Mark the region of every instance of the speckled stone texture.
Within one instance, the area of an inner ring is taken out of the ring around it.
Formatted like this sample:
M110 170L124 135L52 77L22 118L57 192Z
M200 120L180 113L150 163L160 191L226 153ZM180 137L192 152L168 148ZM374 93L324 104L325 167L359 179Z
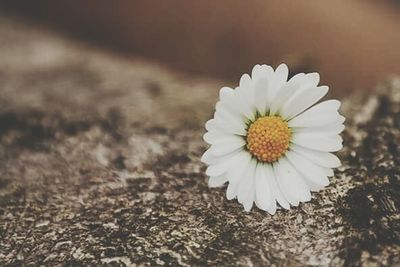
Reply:
M207 146L202 139L204 122L211 117L219 89L224 82L186 77L140 60L127 60L63 38L54 33L0 15L0 265L19 266L57 265L168 266L289 266L320 265L324 266L379 265L400 266L400 79L395 78L383 83L371 96L357 93L343 97L342 113L347 117L347 127L343 135L345 147L339 154L344 163L326 189L313 195L312 201L287 211L279 209L274 217L255 208L247 214L236 201L225 200L225 188L208 189L204 166L199 159Z

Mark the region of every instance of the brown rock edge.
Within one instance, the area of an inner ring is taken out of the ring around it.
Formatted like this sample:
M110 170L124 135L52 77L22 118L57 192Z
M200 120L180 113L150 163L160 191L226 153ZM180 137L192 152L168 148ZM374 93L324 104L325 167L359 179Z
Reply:
M339 154L344 163L326 189L313 195L313 200L287 211L279 210L274 217L255 208L247 214L236 201L225 200L225 188L208 189L204 165L198 160L207 146L202 139L204 121L211 117L219 89L223 83L180 75L139 60L127 61L92 48L66 40L55 34L0 15L0 265L64 265L68 266L91 265L242 266L299 265L400 265L400 80L395 78L383 84L370 96L355 94L343 98L342 112L347 118L347 127L343 135L345 147Z

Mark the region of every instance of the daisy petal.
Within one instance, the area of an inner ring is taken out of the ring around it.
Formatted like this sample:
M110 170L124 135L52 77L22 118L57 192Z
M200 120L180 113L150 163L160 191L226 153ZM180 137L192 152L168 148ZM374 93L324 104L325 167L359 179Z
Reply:
M341 163L338 157L328 152L324 152L313 150L308 149L297 145L296 144L292 144L291 149L292 150L302 156L310 160L316 164L327 168L336 168L341 166Z
M243 203L244 208L246 212L249 212L251 209L253 205L255 198L255 189L254 180L251 187L251 188L248 192L248 194Z
M289 79L288 83L293 83L300 84L304 82L306 75L307 74L301 73L297 73L297 74L293 76L293 77Z
M241 116L239 116L236 114L232 112L225 106L220 102L219 101L216 105L216 111L214 117L219 120L227 122L230 124L231 124L236 128L240 129L244 129L245 128L245 124Z
M237 135L228 134L224 133L218 133L208 132L203 135L203 139L208 143L211 144L216 144L230 142L236 142L245 143L244 138Z
M275 71L274 75L271 79L271 85L269 88L268 92L267 105L270 106L272 102L272 101L277 93L281 88L287 81L288 73L288 68L286 64L280 64Z
M214 132L223 131L219 126L216 120L217 119L212 119L208 120L205 124L205 127L208 132Z
M306 74L302 73L299 73L295 75L289 80L289 82L292 81L298 83L298 88L294 94L293 93L293 97L299 94L304 90L311 87L317 87L318 84L320 80L320 77L318 73L310 73ZM287 99L290 100L290 99L291 98Z
M222 161L228 160L237 154L243 151L240 148L235 150L230 153L220 156L216 156L214 155L212 150L210 149L207 150L203 155L201 159L202 162L207 164L209 165L216 164Z
M220 103L233 114L237 116L238 114L244 115L238 107L238 102L236 98L236 94L235 90L232 89L227 87L225 87L220 90L220 98L221 100L216 104ZM238 116L240 118L242 118L242 116Z
M249 194L249 192L251 189L254 183L255 176L256 162L255 160L251 160L243 174L243 176L240 182L239 183L238 191L237 195L239 203L244 203L244 201Z
M226 192L226 196L228 200L231 200L235 198L236 196L236 184L230 183L229 182Z
M268 92L269 84L268 78L265 77L258 79L255 84L255 97L254 102L255 100L255 105L259 113L263 115L266 113L267 107L267 101L268 95L267 97Z
M232 140L228 141L214 144L209 148L211 153L215 156L222 156L228 154L237 150L238 149L242 148L246 143L244 140L245 139L238 139L234 141Z
M286 155L287 158L292 164L295 168L297 170L308 180L315 184L319 185L323 187L328 185L329 181L326 175L325 174L323 167L321 167L315 164L306 158L300 156L300 155L293 151L289 151Z
M326 136L337 135L341 133L344 130L345 126L336 122L327 125L319 127L296 127L292 128L293 132L302 133L312 133Z
M242 203L244 207L245 211L250 211L253 205L254 200L255 196L255 177L256 161L252 160L249 165L247 170L245 171L245 175L244 179L240 182L238 190L238 195L237 193L239 203Z
M288 101L284 105L281 110L281 114L284 119L289 119L294 117L308 108L314 104L327 94L328 90L329 90L327 86L321 86L319 87L310 87L306 89L302 90Z
M229 160L225 160L227 161L222 161L216 164L210 165L206 170L206 174L209 176L218 176L224 174L229 168L231 164L231 161Z
M285 102L298 88L298 84L292 81L291 83L290 81L282 87L277 93L272 102L270 108L270 115L273 115L277 113Z
M223 175L216 176L212 176L209 178L208 185L211 188L215 187L219 187L226 183L228 180L226 174L221 174Z
M235 90L236 92L236 102L241 113L242 114L247 118L251 120L255 119L254 104L253 97L254 99L253 88L251 87L239 87Z
M261 66L260 77L264 77L271 78L272 74L273 76L274 71L272 67L268 65L264 64L262 65Z
M252 70L251 79L252 77L253 82L257 82L260 79L270 78L274 71L271 66L269 66L264 64L262 65L255 65Z
M252 73L252 78L254 83L255 89L254 98L255 106L260 114L264 115L268 109L267 105L268 95L268 87L270 86L269 82L274 72L272 68L272 67L265 65L258 65L258 67L254 66Z
M285 199L280 191L276 182L276 178L272 165L268 164L264 164L264 169L263 167L265 177L267 178L268 184L270 186L271 196L272 200L270 208L267 210L271 215L275 214L277 207L277 201L283 208L288 209L290 206L286 199Z
M207 149L204 153L201 158L201 162L202 162L209 165L215 161L217 157L216 157L211 153L210 149Z
M229 87L222 87L219 92L219 96L221 100L223 100L227 98L232 97L234 94L235 93L233 89Z
M275 195L276 200L279 204L279 205L285 209L289 210L290 208L289 202L284 195L278 184L277 179L278 181L278 174L276 169L277 165L275 164L274 163L273 168L269 169L269 168L266 169L268 173L267 172L268 177L272 177L269 180L274 197Z
M323 170L326 176L331 177L335 176L334 175L334 172L332 168L329 168L321 167Z
M320 77L319 73L313 72L315 73L311 73L305 74L304 82L304 86L305 85L309 87L317 87L320 81Z
M340 150L343 146L342 143L342 139L339 135L333 136L319 136L318 134L304 133L294 133L291 142L304 147L307 148L315 150L328 152L332 152Z
M326 125L336 121L339 115L337 111L340 106L340 101L336 100L328 100L318 104L299 115L295 117L289 121L289 127L314 127Z
M262 70L262 68L260 64L256 64L253 68L251 73L251 77L253 81L258 79L259 78L260 78Z
M267 211L271 214L274 214L276 210L276 203L274 198L268 181L267 172L264 170L265 168L264 164L258 164L256 170L255 179L256 196L257 206L261 209Z
M236 135L229 134L222 132L206 132L203 136L203 140L209 144L215 143L215 142L220 140L226 137L227 138L233 137Z
M295 196L291 194L292 190L294 190L288 181L289 178L288 178L286 173L288 169L282 169L285 167L281 165L283 164L277 163L274 167L275 175L277 178L277 182L278 186L284 197L288 201L290 205L294 206L298 206L299 202ZM285 184L289 184L289 188L285 186L287 185ZM282 180L284 179L285 181Z
M251 87L252 83L251 77L247 74L243 74L240 79L239 84L240 87L247 89Z
M278 84L283 85L287 80L289 72L288 68L286 64L282 63L276 68L275 73L275 79Z
M228 176L229 184L227 190L227 196L228 200L233 199L237 194L237 188L241 180L245 174L244 172L250 163L251 159L250 155L246 152L242 151L239 156L232 160L232 164L230 169L228 171Z
M278 184L283 193L285 197L289 201L291 205L296 206L299 204L299 201L308 201L312 198L310 192L299 173L295 170L291 164L285 158L281 158L276 165L276 172Z
M231 166L234 166L245 159L245 158L249 157L248 153L241 150L240 151L236 151L219 158L223 158L221 160L217 161L209 166L206 171L207 176L217 176L221 175L226 172L228 172L231 168ZM214 157L215 157L212 152L213 151L208 152ZM228 179L229 177L229 172L228 174Z
M246 135L246 131L244 128L240 127L239 128L219 119L214 118L209 120L205 123L205 127L208 132L218 133L225 133L241 135Z
M216 127L212 130L217 130L233 134L245 136L246 134L246 132L245 125L234 124L234 123L225 119L221 116L217 116L216 118L215 116L215 123L217 127Z

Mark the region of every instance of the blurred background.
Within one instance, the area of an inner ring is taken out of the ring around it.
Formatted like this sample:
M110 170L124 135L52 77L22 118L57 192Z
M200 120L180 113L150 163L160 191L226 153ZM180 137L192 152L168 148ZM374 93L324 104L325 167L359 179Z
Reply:
M264 63L276 66L282 62L287 63L293 73L300 72L317 71L321 73L323 83L329 84L334 91L344 92L355 89L367 90L374 87L377 83L394 74L400 74L400 1L386 0L374 1L370 0L358 1L341 0L335 1L215 1L211 0L197 1L172 0L166 1L152 1L60 0L56 1L12 0L2 0L0 6L3 10L42 24L80 39L116 52L125 57L149 59L185 73L222 79L235 82L243 72L249 72L255 63Z

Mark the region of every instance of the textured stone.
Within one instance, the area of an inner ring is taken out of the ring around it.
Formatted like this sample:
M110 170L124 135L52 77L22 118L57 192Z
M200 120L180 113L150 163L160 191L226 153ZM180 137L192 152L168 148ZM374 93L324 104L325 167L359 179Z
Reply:
M347 117L347 127L343 135L345 147L339 154L343 162L326 189L313 195L312 201L287 211L279 209L274 217L255 208L247 214L236 201L226 201L225 188L208 189L204 165L198 160L207 146L202 139L204 121L211 117L221 82L184 76L140 60L125 60L94 48L67 40L53 33L3 17L0 21L0 185L0 265L67 265L119 265L212 266L325 265L339 266L358 265L400 265L400 215L400 80L395 78L383 84L368 96L357 93L343 97L342 113Z

